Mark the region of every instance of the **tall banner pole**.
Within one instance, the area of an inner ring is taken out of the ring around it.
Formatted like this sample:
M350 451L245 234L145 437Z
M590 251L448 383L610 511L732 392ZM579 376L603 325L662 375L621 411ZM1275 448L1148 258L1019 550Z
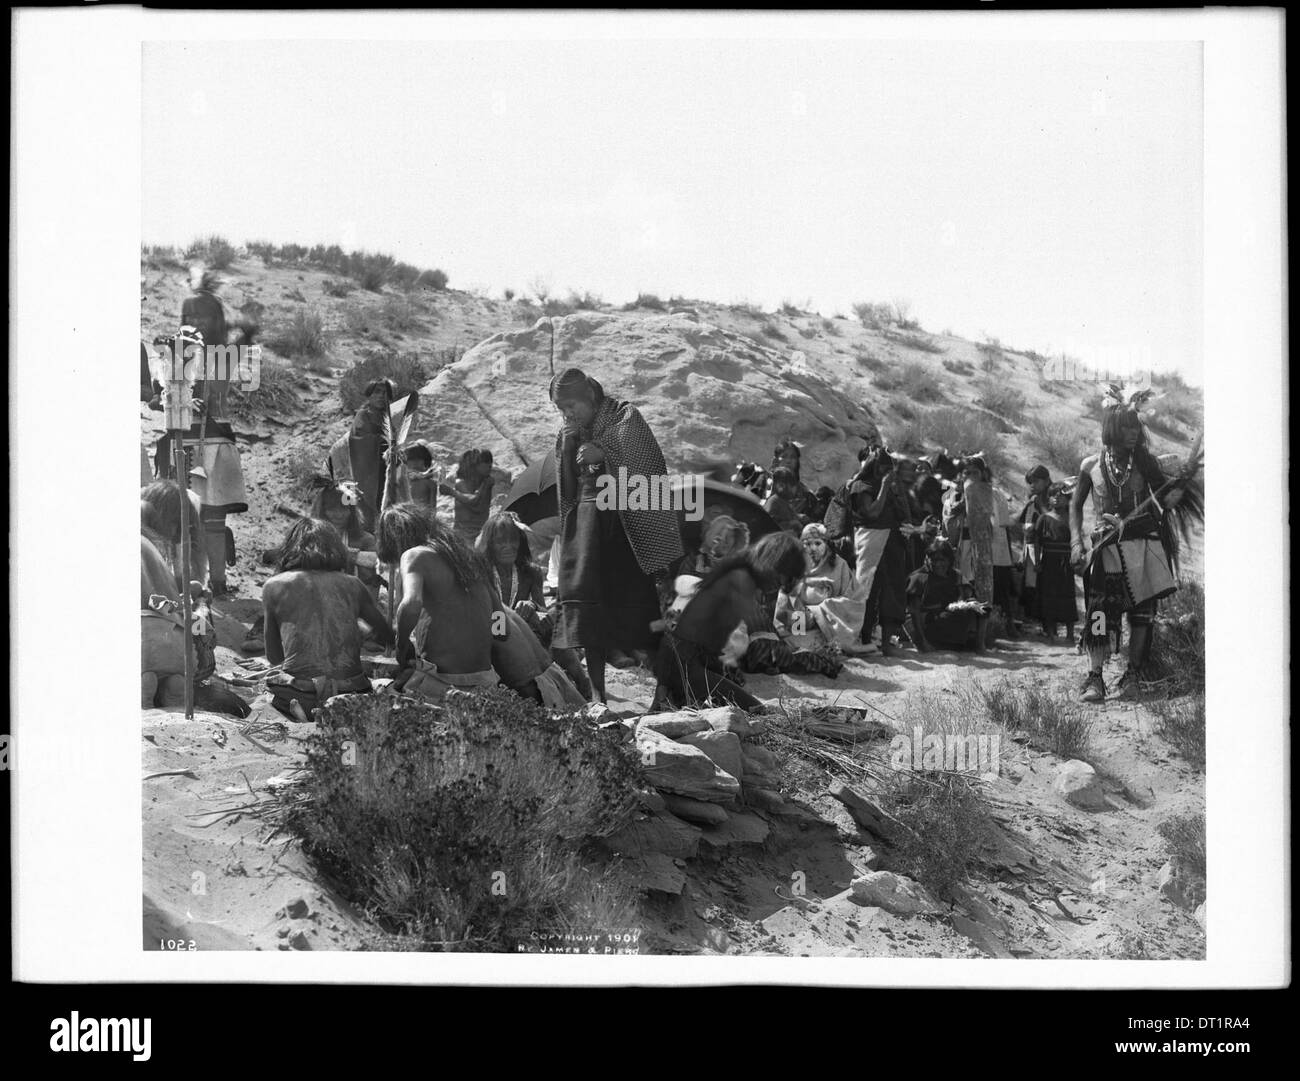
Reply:
M186 719L192 719L194 711L194 678L196 663L191 634L193 619L190 579L191 506L184 440L192 425L193 402L190 383L185 374L187 366L185 352L187 344L193 342L202 350L202 335L194 334L197 341L178 334L172 343L173 359L165 386L164 412L166 425L172 441L174 472L180 489L181 553L181 598L184 650L184 706ZM179 348L181 356L176 357Z

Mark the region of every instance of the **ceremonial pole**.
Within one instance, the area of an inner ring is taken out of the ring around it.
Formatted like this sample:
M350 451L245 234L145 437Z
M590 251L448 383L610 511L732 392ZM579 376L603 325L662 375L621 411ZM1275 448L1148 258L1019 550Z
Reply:
M184 649L184 707L186 719L192 719L194 711L194 678L196 662L191 634L193 618L190 590L190 552L191 510L184 440L192 424L193 402L190 384L185 377L185 346L194 340L178 335L172 342L172 362L165 385L164 404L165 422L172 442L173 468L180 489L181 555L181 600ZM198 346L202 348L201 335L196 335L199 339ZM182 351L180 357L175 356L178 348Z

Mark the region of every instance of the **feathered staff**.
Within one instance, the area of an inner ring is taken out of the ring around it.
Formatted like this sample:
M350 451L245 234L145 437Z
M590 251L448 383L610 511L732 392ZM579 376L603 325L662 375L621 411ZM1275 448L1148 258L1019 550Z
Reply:
M379 511L380 515L398 501L398 469L401 456L400 452L409 436L415 412L409 397L394 438L391 405L384 409L381 426L381 438L388 444L384 455L385 467L384 484ZM398 580L396 564L386 567L388 583L388 615L390 626L394 626L396 599L396 588ZM376 531L379 526L376 518Z

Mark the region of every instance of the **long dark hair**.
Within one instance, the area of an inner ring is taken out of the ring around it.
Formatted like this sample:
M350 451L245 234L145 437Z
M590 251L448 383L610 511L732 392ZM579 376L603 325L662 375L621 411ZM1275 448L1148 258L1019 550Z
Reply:
M1150 452L1146 428L1136 411L1115 406L1104 408L1101 423L1103 444L1108 448L1117 448L1122 446L1122 432L1125 427L1136 426L1139 432L1138 442L1131 452L1134 463L1145 477L1153 479L1163 475L1163 470Z
M490 449L472 449L464 452L461 457L457 469L456 478L464 480L472 477L474 469L482 462L486 462L490 465L494 461Z
M426 507L412 502L404 502L391 507L381 515L377 527L377 554L380 561L389 564L398 563L405 552L414 547L427 546L442 557L448 565L458 586L467 592L475 583L487 580L486 563L459 535L443 527Z
M180 486L175 480L158 480L147 485L141 489L142 513L142 524L172 545L180 543L182 528L181 507L183 498Z
M787 590L806 573L806 564L801 543L790 533L783 530L767 534L748 546L716 563L704 576L697 590L697 595L721 578L737 569L748 570L765 592L779 587Z
M491 563L493 546L501 535L513 530L518 535L518 544L515 565L521 574L533 571L531 551L526 532L522 527L519 519L512 511L498 510L489 516L474 545L475 552Z
M343 537L335 527L325 520L317 518L302 518L295 522L289 529L280 547L276 568L278 573L295 570L345 571L348 564L348 552Z

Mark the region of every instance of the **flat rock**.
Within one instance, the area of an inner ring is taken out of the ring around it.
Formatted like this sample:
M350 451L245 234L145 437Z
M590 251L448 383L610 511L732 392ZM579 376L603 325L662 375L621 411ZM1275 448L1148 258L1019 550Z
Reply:
M743 796L743 801L748 805L769 813L778 813L785 808L786 802L780 794L770 789L753 787L747 783L742 786Z
M711 726L701 713L692 711L680 711L670 713L652 714L641 717L637 724L637 734L644 730L651 730L674 740L684 736L711 730Z
M706 825L716 825L726 821L728 812L717 803L703 801L667 792L663 797L666 809L686 821Z
M769 826L762 818L750 812L732 811L727 813L727 821L719 825L704 829L701 838L703 845L717 848L740 844L762 844L769 834Z
M701 711L699 716L705 720L714 732L731 732L742 738L748 738L761 732L763 725L762 719L748 714L737 706L724 706Z
M779 759L768 749L747 743L742 743L741 752L744 768L744 780L746 784L764 788L775 788L780 784L781 774Z
M939 914L943 909L924 887L910 879L887 871L874 871L853 880L850 887L853 895L860 903L881 908L897 915Z
M1053 790L1073 806L1086 810L1104 810L1110 807L1101 779L1091 765L1079 760L1069 760L1058 767L1053 782Z
M647 813L602 840L610 851L632 857L641 857L653 854L661 854L670 858L692 858L697 854L701 833L700 829L665 811Z
M916 836L911 829L867 797L839 781L834 781L828 788L828 793L847 807L855 822L885 843L894 845L903 843Z
M675 741L652 729L639 729L636 737L637 749L640 754L642 772L648 783L661 790L708 801L729 801L739 794L739 780L716 765L713 759L700 748Z
M1206 902L1202 902L1195 910L1193 915L1196 921L1204 931L1207 926L1207 921Z
M734 732L709 730L704 732L687 735L680 738L679 742L686 745L697 747L712 759L718 767L738 780L744 781L744 760L742 755L740 739Z

